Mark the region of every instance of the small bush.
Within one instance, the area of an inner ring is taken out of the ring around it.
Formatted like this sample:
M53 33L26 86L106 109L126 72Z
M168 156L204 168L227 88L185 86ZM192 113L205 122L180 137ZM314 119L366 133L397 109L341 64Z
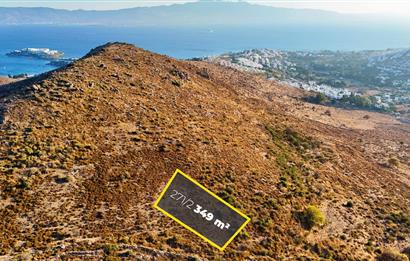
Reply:
M319 142L310 137L304 137L294 130L290 128L286 128L283 134L285 139L292 145L297 148L310 149L314 149L319 147Z
M103 249L105 254L107 255L111 255L115 253L119 249L117 245L115 244L109 244L105 245Z
M313 245L311 250L317 254L320 257L327 260L334 260L336 256L336 254L332 249L331 247L324 246L324 245L320 243L315 243L317 244Z
M260 231L264 232L268 230L271 226L272 225L272 221L269 217L265 217L260 219L259 219L255 221L255 224Z
M236 205L236 201L232 194L230 192L229 194L229 189L227 192L226 188L225 190L223 190L217 193L218 196L228 203L232 205Z
M315 226L321 226L325 224L326 220L325 216L320 210L320 209L315 206L311 205L309 205L301 214L300 212L299 218L301 222L303 227L310 230L311 229Z
M180 81L176 80L172 80L171 82L174 86L181 87L182 85L182 83Z
M275 129L271 126L270 125L266 125L265 127L268 132L269 130L269 132L274 140L281 138L281 136L282 136L280 132Z
M389 158L388 161L389 166L392 167L399 167L400 163L398 159L396 158Z
M394 212L390 214L389 219L395 223L398 224L405 226L409 228L410 228L410 217L406 214L402 212Z
M269 199L268 200L264 202L264 206L265 206L273 210L277 210L281 207L280 206L276 199L271 198Z
M349 202L346 202L343 206L347 208L352 208L353 206L353 202L351 201L347 201Z
M178 243L178 239L174 236L171 237L166 240L166 243L173 248L177 248L181 245Z
M314 149L320 147L320 142L311 137L308 137L300 134L296 131L290 128L287 128L283 130L278 130L269 125L264 126L266 129L270 134L274 142L286 142L290 145L298 149L302 148L303 150L310 149Z
M30 184L28 180L25 178L21 178L20 180L19 178L19 182L17 186L17 187L21 189L28 189L30 188Z
M329 102L330 100L325 94L321 93L317 93L311 96L305 97L304 100L311 103L320 104L325 104Z
M405 255L393 249L386 249L378 256L376 260L381 261L409 261L409 258Z

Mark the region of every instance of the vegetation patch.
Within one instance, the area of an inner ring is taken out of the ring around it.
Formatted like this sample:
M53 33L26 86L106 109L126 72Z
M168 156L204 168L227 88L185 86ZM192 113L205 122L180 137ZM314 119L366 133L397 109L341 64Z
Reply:
M105 246L104 244L103 250L106 255L111 255L115 254L118 250L119 249L118 245L114 244L106 244Z
M391 112L397 111L396 110L395 106L383 107L379 106L377 99L373 96L366 96L354 94L349 95L345 95L339 99L327 97L325 94L317 92L313 92L313 94L303 98L304 101L311 103L323 105L337 106L350 108L363 109L374 111Z
M316 104L328 104L326 103L330 102L330 98L328 98L325 94L321 93L318 92L313 95L308 96L303 99L307 102L308 102Z
M320 142L311 137L307 137L290 128L281 129L266 125L265 127L271 136L275 146L270 148L271 156L275 158L275 162L281 172L277 186L282 191L286 192L286 198L292 198L296 197L305 200L309 202L315 194L315 189L313 184L314 180L313 172L309 166L316 163L317 160L311 156L313 151L318 155L322 155L317 151L320 147Z
M300 134L296 131L290 128L286 128L283 130L278 130L274 128L268 125L264 128L266 128L272 137L272 139L276 142L286 142L294 148L301 149L303 153L306 150L319 148L320 146L320 142L311 137L305 136Z
M319 208L313 205L310 205L306 207L304 211L297 213L297 218L301 224L305 229L310 230L314 227L317 226L322 226L326 223L326 218Z
M400 166L400 163L398 159L393 157L391 158L389 158L388 161L388 165L391 167L396 167L396 168Z
M402 212L392 212L388 218L388 219L397 224L402 225L410 229L410 217L406 214Z
M386 249L375 259L378 261L409 261L409 258L404 254L400 253L400 252L393 249Z

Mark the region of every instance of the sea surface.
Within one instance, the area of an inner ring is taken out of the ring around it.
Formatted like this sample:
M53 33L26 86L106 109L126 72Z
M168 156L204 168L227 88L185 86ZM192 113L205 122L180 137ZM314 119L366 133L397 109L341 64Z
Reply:
M37 74L54 69L54 67L46 65L47 61L18 57L9 57L4 54L17 49L31 47L56 49L65 53L65 57L80 57L86 54L90 49L107 42L119 41L131 43L151 51L182 59L187 58L215 55L231 51L237 51L255 48L266 48L288 50L360 50L396 48L410 48L410 27L388 27L384 28L379 26L353 27L343 27L333 28L324 26L316 27L301 26L275 27L259 27L255 28L249 27L185 28L131 27L77 26L52 26L48 25L16 26L0 26L0 75L12 75L24 73L31 74Z

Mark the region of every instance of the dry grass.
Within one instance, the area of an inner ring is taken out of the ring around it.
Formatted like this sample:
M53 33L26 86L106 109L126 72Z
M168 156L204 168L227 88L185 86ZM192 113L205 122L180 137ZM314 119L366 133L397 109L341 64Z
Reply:
M409 161L409 127L383 118L380 125L375 122L370 129L338 125L328 116L315 120L316 114L306 109L307 105L286 94L298 95L299 91L267 81L260 77L200 62L185 62L158 55L125 44L113 44L94 50L90 55L67 68L38 78L17 83L0 90L0 107L5 121L0 128L0 254L16 257L23 255L40 259L69 256L118 258L122 255L147 259L156 255L166 258L251 259L292 259L296 256L315 259L321 257L343 260L370 259L376 256L380 247L409 245L409 230L398 226L391 218L391 213L409 213L410 184L408 175L403 171ZM215 192L226 198L251 217L252 221L223 254L152 208L152 204L176 167L181 169ZM326 216L326 224L306 231L294 215L309 205L317 205ZM380 164L393 153L402 163L397 170ZM348 209L343 205L349 200L356 203ZM377 121L377 117L372 114L369 120Z

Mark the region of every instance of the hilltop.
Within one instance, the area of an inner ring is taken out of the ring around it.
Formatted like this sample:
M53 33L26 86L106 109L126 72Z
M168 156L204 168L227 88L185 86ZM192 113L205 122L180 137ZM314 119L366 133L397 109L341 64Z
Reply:
M0 87L0 256L44 259L122 257L145 259L269 259L273 260L301 258L315 260L321 258L340 260L371 260L390 246L398 251L410 246L410 134L410 127L386 115L361 111L350 111L305 103L301 99L303 91L268 80L264 77L204 62L182 61L150 52L128 44L112 43L94 49L83 58L63 68L39 76ZM152 204L177 167L248 215L252 222L222 253L153 208ZM325 217L326 222L316 222L315 214Z

